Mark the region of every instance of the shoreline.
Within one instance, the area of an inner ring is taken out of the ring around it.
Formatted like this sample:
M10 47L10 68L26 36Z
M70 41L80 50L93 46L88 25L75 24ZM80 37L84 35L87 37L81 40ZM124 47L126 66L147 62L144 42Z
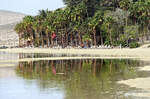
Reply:
M101 58L112 59L116 58L115 59L119 58L118 59L122 58L131 59L136 59L146 61L150 61L150 48L144 48L128 49L123 48L125 49L59 49L43 48L13 48L11 49L0 49L0 52L13 53L28 53L28 54L32 53L51 54L64 54L71 55L69 54L78 55L91 55L90 58L95 57L95 56ZM59 57L56 58L59 59ZM81 57L80 57L81 59L83 58Z
M118 58L114 57L44 57L42 58L25 58L14 60L0 60L0 64L1 62L5 63L10 62L11 63L24 62L36 61L47 60L74 60L87 59L131 59L138 60L138 59L130 57L131 58L127 58L117 57Z
M5 65L0 67L12 67L12 65L11 64L7 65L6 64L6 63L10 63L27 62L33 61L48 60L67 60L84 59L128 59L142 61L149 62L150 60L150 48L145 48L127 49L128 48L120 49L61 49L43 48L14 48L10 49L0 49L0 53L6 53L15 54L24 53L31 54L29 53L35 54L65 54L69 56L61 56L51 57L33 58L23 58L19 59L19 57L16 59L14 59L0 60L1 65ZM80 56L82 55L88 55L86 56ZM75 56L70 56L72 55L77 55ZM4 62L5 64L3 64Z

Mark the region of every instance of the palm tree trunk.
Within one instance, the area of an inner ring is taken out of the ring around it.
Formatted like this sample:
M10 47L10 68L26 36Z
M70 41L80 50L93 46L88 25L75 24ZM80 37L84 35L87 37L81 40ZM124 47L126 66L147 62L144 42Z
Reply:
M61 44L64 49L64 41L63 32L61 35Z
M101 45L105 44L104 43L102 35L101 36Z
M41 31L40 33L42 46L44 49L44 39Z
M66 33L66 45L67 47L69 42L68 41L68 33Z
M50 45L49 33L47 33L47 47L51 46Z
M82 33L78 32L79 44L81 47L82 45L82 43L81 34Z
M71 32L71 46L73 46L73 34Z
M96 30L94 30L93 34L94 32L94 45L96 46L97 43L96 38Z
M19 47L21 47L21 34L19 34Z
M147 33L148 39L149 41L149 37L150 33L149 35L149 29L147 25Z
M53 47L53 39L51 34L51 47Z
M109 30L110 35L109 33L110 44L112 45L112 34L110 28Z

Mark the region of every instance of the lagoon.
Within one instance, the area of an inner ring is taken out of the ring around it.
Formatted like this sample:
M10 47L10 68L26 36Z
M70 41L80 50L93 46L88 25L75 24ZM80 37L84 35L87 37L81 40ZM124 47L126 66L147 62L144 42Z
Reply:
M0 66L0 93L1 99L28 99L26 98L34 99L44 99L42 98L57 99L143 99L143 96L136 96L141 93L147 94L147 91L139 88L131 87L127 85L118 83L118 81L126 80L131 79L135 79L139 77L145 78L149 76L150 73L148 72L139 71L138 68L145 65L150 64L142 61L125 59L75 59L71 60L46 60L30 61L14 62L6 63L0 62L1 65L7 64L9 66ZM54 55L38 54L14 54L4 52L6 53L1 53L1 59L5 60L10 59L8 60L15 59L21 58L18 56L24 56L24 58L34 56L34 58L55 57ZM58 57L63 57L60 55L55 55ZM62 56L67 57L66 54ZM148 98L145 97L144 99ZM3 59L2 57L3 54ZM9 64L14 64L12 65Z

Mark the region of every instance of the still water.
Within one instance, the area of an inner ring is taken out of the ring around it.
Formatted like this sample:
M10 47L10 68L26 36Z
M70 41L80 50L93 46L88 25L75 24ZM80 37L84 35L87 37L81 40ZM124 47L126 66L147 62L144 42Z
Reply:
M100 59L98 60L92 59L90 60L64 60L50 61L44 60L46 61L39 61L23 62L13 63L17 66L13 67L0 67L0 99L148 99L146 98L141 98L133 96L129 93L136 93L142 90L139 89L133 88L131 88L122 84L118 84L117 81L140 77L148 77L149 73L150 72L144 72L144 73L137 70L137 68L146 63L133 60L123 60L119 59L115 60L110 60ZM38 56L42 57L41 55ZM17 58L19 58L18 55Z

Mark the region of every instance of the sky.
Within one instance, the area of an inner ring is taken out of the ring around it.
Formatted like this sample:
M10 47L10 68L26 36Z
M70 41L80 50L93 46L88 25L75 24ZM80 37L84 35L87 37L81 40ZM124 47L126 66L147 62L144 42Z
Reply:
M44 9L45 11L48 7L49 10L55 10L55 9L64 7L64 5L62 1L63 0L0 0L1 1L0 6L0 10L6 10L10 11L23 13L29 15L37 15L39 10Z

